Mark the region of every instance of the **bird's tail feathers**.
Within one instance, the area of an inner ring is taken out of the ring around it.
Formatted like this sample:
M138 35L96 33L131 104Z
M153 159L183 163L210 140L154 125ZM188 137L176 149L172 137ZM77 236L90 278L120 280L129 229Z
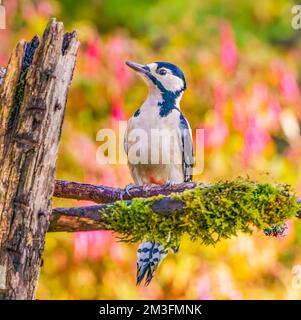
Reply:
M169 251L165 247L158 243L154 242L144 242L138 247L137 258L137 286L143 281L144 277L146 277L145 281L145 285L149 285L153 277L155 271L160 263L165 257Z

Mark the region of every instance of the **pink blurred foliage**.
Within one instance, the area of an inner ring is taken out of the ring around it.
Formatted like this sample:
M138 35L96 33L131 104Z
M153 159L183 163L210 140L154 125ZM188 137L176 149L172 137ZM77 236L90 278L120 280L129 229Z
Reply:
M91 231L87 232L78 232L74 234L74 255L76 260L79 261L86 259L88 257L94 260L98 260L103 257L106 252L112 241L112 236L110 232L106 231Z
M203 300L209 300L214 299L217 295L222 298L226 298L235 300L242 299L243 297L241 292L235 288L235 286L231 271L227 266L221 265L213 272L202 272L202 274L197 280L197 295L198 299ZM216 288L216 292L214 292L213 288Z
M6 65L7 62L7 58L6 54L0 52L0 66L2 66ZM1 34L0 37L0 43L2 39L1 38Z
M253 90L251 95L251 99L249 107L249 112L252 113L253 113L259 110L259 109L262 105L266 104L269 95L269 91L268 88L266 84L261 82L256 82L253 86Z
M128 87L130 83L131 74L125 64L125 62L127 55L128 41L127 39L117 35L112 37L106 46L107 56L108 63L112 69L114 89L112 93L111 103L112 107L111 114L111 118L113 127L118 126L118 122L126 119L124 108L124 99L125 91Z
M267 123L271 124L270 125L269 128L271 132L274 132L278 130L279 128L281 112L282 112L282 107L277 97L274 96L270 96L268 100L267 109L268 107L268 119Z
M266 146L271 140L269 133L259 123L258 119L255 115L254 117L249 117L245 128L244 139L244 145L241 156L242 156L243 164L246 166L248 166L254 158L257 155L261 154Z
M87 47L86 54L88 59L92 59L96 61L93 62L101 63L102 61L102 56L100 42L99 38L96 35L95 38L89 42Z
M32 19L39 17L39 18L43 17L47 18L55 15L55 4L48 1L45 1L41 0L43 1L33 2L28 1L23 3L22 4L22 9L20 10L24 20L28 19L29 16Z
M37 14L36 9L34 3L28 2L27 2L23 5L22 10L22 15L25 20L28 17L35 17Z
M203 300L210 300L214 299L214 296L212 290L212 285L211 280L210 273L204 273L198 278L197 283L197 295L198 299Z
M229 133L228 127L226 122L224 118L224 114L226 101L225 91L223 85L218 85L213 89L214 103L214 111L213 120L211 124L204 124L203 126L205 130L205 147L217 148L223 145Z
M84 68L83 68L86 75L90 77L97 77L101 75L101 67L103 63L102 49L101 42L99 37L95 32L95 34L91 36L91 40L88 41L87 46L84 53L85 57L84 62Z
M11 29L8 27L4 30L1 30L0 35L0 45L1 43L0 52L0 66L5 66L8 62L9 55L11 50L10 51L12 35ZM14 0L9 0L5 2L6 16L6 20L7 26L9 26L11 23L17 9L18 1Z
M249 98L246 93L238 89L234 94L232 99L233 105L233 117L232 119L234 128L243 134L244 139L244 143L241 155L244 165L248 167L256 155L260 155L271 140L270 135L270 131L276 130L279 125L280 116L282 108L277 98L269 93L269 90L266 84L260 83L255 83Z
M296 77L296 76L287 66L282 63L278 61L274 61L271 65L271 71L274 78L278 80L279 84L279 88L280 92L283 96L288 102L295 102L299 100L300 96L300 91Z
M5 3L6 12L8 20L10 21L10 19L15 13L17 9L19 1L17 0L6 0Z
M53 15L55 10L54 9L53 3L52 3L48 1L41 1L37 2L37 11L39 16L49 17L49 16Z
M215 114L219 117L223 117L224 115L225 108L226 104L226 92L225 94L226 89L224 85L223 84L219 84L215 86L213 91L214 101L214 108Z
M232 27L229 22L224 22L220 24L220 31L221 53L221 63L225 71L230 72L230 73L234 72L237 65L238 59L238 54Z
M128 69L125 64L127 53L128 44L127 39L123 38L120 36L113 36L107 44L106 48L108 64L112 67L114 75L114 79L117 86L118 93L122 94L128 86L130 82L131 75Z
M240 132L244 130L246 122L246 113L245 111L246 97L245 93L242 90L238 89L233 95L232 99L233 109L233 116L232 120L235 131L236 130Z
M211 124L204 124L205 134L205 147L221 147L224 143L229 134L228 127L224 117L225 112L226 100L225 89L222 84L215 86L214 90L214 111L213 120Z
M94 261L98 261L107 255L111 259L117 263L124 261L124 252L123 248L121 244L117 242L114 236L111 231L100 230L98 231L76 232L74 235L74 256L76 261L80 262L86 259L90 259Z
M70 137L69 147L69 151L70 151L74 160L85 170L84 175L86 182L102 184L112 186L122 186L128 182L129 178L129 173L128 169L121 166L116 167L108 164L109 165L99 164L96 157L97 149L97 145L89 137L82 134L75 134ZM102 163L106 161L102 160Z
M238 300L242 299L242 295L234 286L232 275L229 268L227 267L222 267L224 268L220 268L217 272L217 286L219 293L222 297L226 297L233 300Z
M109 170L101 170L96 158L97 147L95 143L90 138L85 135L81 134L76 134L71 137L69 145L69 149L73 156L74 160L78 162L83 169L84 167L86 178L96 183L99 177L111 171ZM111 183L115 184L114 178L114 174L112 172Z
M113 98L112 96L112 104L111 119L113 123L113 126L119 125L118 124L119 121L123 121L127 118L126 117L124 110L124 101L123 97L118 96L114 96Z
M285 98L290 102L294 102L298 100L300 96L300 93L296 78L295 77L295 76L291 71L287 70L283 70L283 72L281 80L281 86L280 84L281 91Z
M226 122L221 118L217 116L215 116L212 124L206 124L203 126L204 130L205 138L205 147L208 148L216 148L221 147L224 145L225 141L229 134L229 131Z

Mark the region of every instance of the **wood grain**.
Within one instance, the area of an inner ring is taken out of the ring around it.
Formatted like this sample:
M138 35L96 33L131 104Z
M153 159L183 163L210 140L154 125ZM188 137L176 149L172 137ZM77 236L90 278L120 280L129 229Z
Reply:
M75 33L65 35L63 24L52 19L48 25L41 40L36 37L30 42L21 41L17 46L11 57L0 91L0 221L0 266L5 272L5 283L0 286L0 299L33 299L35 295L45 239L45 235L49 225L50 217L52 211L51 202L54 186L55 167L68 90L72 77L79 43Z

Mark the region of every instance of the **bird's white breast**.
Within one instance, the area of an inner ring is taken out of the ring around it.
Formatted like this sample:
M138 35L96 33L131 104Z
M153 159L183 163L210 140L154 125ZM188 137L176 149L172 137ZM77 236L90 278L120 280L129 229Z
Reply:
M127 132L128 160L130 169L135 183L139 184L156 183L160 184L168 181L183 182L182 153L180 141L179 122L179 110L173 109L165 118L159 115L160 108L155 104L150 104L146 103L141 107L139 116L133 117L128 121ZM136 155L131 154L131 148L138 140L132 140L136 129L143 131L144 142L139 143L140 149L140 155L147 155L147 163L136 163ZM156 138L156 134L162 135L163 139ZM167 139L166 138L167 134L171 135Z

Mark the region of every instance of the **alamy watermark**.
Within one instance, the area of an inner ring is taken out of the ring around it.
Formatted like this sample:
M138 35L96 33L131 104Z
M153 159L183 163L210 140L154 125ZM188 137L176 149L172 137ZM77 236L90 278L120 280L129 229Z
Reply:
M293 15L292 22L291 20L291 25L294 30L298 30L301 29L301 5L294 5L292 8L291 12Z
M191 134L190 130L186 129L180 131L176 129L171 130L164 128L159 129L157 128L146 130L139 128L134 129L127 133L126 131L127 125L127 121L119 121L119 126L117 131L109 128L99 130L95 139L101 143L96 153L96 159L99 164L104 165L108 164L112 165L116 164L145 165L177 165L182 166L184 161L186 165L193 168L193 175L199 175L203 172L204 166L204 129L197 129L195 132L195 150L197 151L193 156L193 150Z
M3 5L1 0L0 1L0 30L3 29L7 28L6 27L6 13L4 5Z

